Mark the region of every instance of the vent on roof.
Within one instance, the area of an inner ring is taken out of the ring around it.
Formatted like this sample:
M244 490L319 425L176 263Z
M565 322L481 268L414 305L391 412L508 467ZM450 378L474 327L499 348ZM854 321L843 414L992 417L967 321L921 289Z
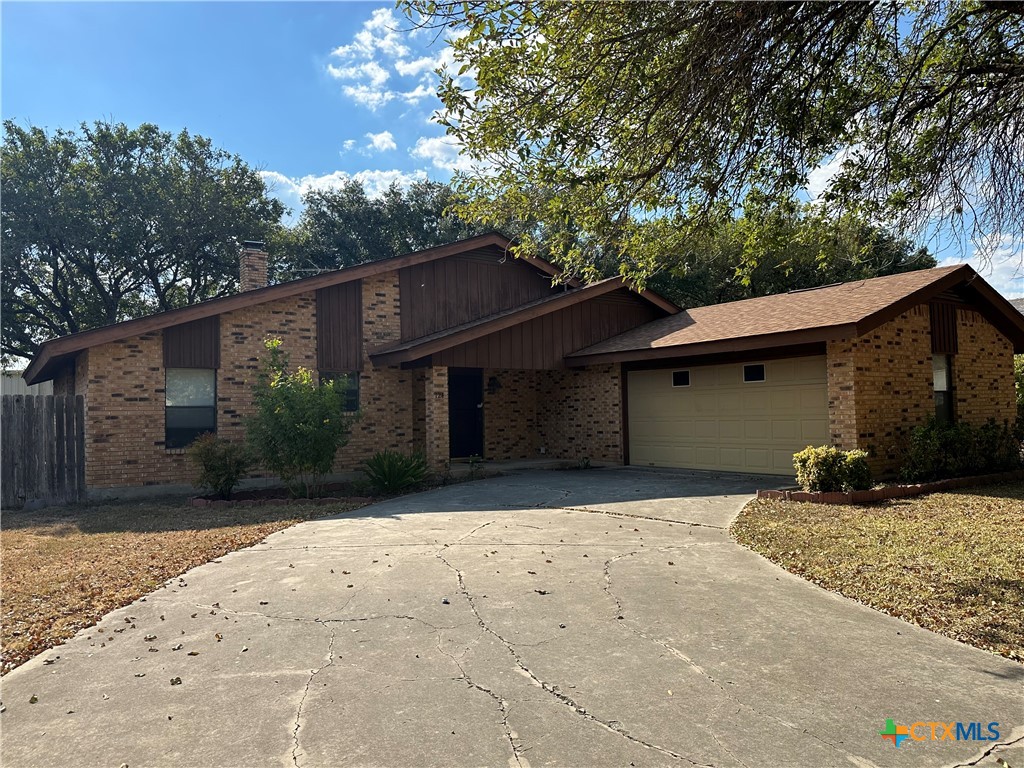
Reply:
M838 286L844 284L841 282L835 282L835 283L819 286L806 288L796 289L789 290L787 293L790 294L805 292L826 288Z

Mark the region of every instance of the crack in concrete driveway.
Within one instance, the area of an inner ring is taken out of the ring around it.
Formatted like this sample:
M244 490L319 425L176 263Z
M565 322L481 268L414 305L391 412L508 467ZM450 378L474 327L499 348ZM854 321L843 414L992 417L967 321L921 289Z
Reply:
M1024 667L887 617L800 580L729 540L727 526L760 482L753 477L614 469L579 472L531 472L451 486L370 506L344 516L304 523L190 572L3 677L3 764L13 766L397 766L780 766L991 765L1024 765ZM1000 722L1001 742L907 742L897 751L878 735L886 719Z

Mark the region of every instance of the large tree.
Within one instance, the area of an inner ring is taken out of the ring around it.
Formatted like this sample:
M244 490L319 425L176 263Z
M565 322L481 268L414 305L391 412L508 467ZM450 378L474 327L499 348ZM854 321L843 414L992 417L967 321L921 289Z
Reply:
M569 223L590 236L548 244L570 264L594 263L589 243L616 254L623 272L643 278L700 234L728 220L752 190L771 200L788 201L815 168L837 156L840 173L822 197L826 209L884 222L902 234L945 226L977 236L1024 233L1024 15L1024 3L959 0L910 4L894 2L566 2L554 0L403 0L407 12L419 23L447 27L457 64L441 80L444 122L477 166L460 180L468 201L463 214L487 222L523 219L549 224ZM524 250L540 247L526 232Z
M744 206L744 215L725 222L714 231L693 239L688 246L673 254L648 284L684 308L708 305L933 267L937 262L926 249L914 247L909 240L897 237L883 229L849 217L833 220L823 217L814 206L795 204L766 206L761 200L747 199Z
M79 131L59 130L52 132L5 121L0 172L2 195L2 287L2 357L30 357L42 340L237 291L239 240L266 238L279 225L283 204L269 197L262 178L239 158L213 146L208 139L184 131L175 136L147 123L134 128L118 123L82 124Z
M275 275L278 280L294 279L325 270L336 269L448 243L480 233L482 229L460 218L452 212L456 196L449 185L433 181L417 181L405 188L395 183L377 197L370 197L358 180L348 180L339 186L307 193L304 198L304 208L296 225L276 238L271 249Z

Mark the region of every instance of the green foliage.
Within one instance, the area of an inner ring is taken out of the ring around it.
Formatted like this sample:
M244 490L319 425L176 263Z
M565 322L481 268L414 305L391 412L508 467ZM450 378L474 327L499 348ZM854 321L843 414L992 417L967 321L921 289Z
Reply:
M376 453L365 462L364 470L372 488L379 493L393 493L417 486L424 482L428 473L428 467L425 458L419 454L409 455L389 450L384 450Z
M237 290L239 238L266 238L278 225L284 206L269 196L261 176L239 158L213 146L208 139L183 131L175 136L147 123L132 129L123 124L104 122L49 133L38 127L24 128L5 120L0 175L3 226L0 241L3 254L0 293L3 355L31 356L42 340L194 303Z
M283 480L293 495L311 497L320 495L325 476L330 473L337 451L347 443L355 417L344 411L346 383L343 378L321 384L314 372L302 367L289 371L287 358L278 339L268 339L265 343L267 354L263 371L254 389L255 414L247 421L247 439L264 466Z
M312 271L345 267L445 244L481 233L483 229L460 218L451 211L456 201L455 194L449 185L433 181L418 181L405 188L394 184L379 198L370 198L359 181L349 180L338 187L311 191L304 198L304 208L296 227L278 233L272 243L273 269L278 278L284 280L308 276Z
M845 451L832 446L808 447L794 455L794 465L798 482L805 491L837 492L847 490L865 490L870 488L872 484L871 472L867 462L867 452L860 450Z
M221 499L230 499L233 490L247 473L254 462L253 456L246 446L220 438L210 432L198 437L187 450L188 459L197 467L199 472L196 482L196 486L208 490Z
M947 424L932 420L910 432L904 452L900 476L904 481L921 482L1009 470L1021 467L1021 443L1009 425L1000 425L991 419L979 428L964 422Z
M872 474L868 462L868 452L861 450L851 450L846 452L844 469L846 480L845 485L851 490L869 490L873 484Z
M899 239L877 227L846 217L838 221L825 219L814 206L793 204L784 212L766 210L764 204L747 205L743 216L724 223L712 233L698 236L662 263L664 270L650 280L649 285L680 305L688 308L713 304L933 267L937 261L924 249L914 249L908 241Z
M575 273L593 269L598 254L613 261L622 273L643 281L694 239L735 216L751 192L783 209L801 189L812 187L829 214L858 213L863 220L892 222L896 232L916 234L925 223L978 233L1024 232L1024 177L1019 173L1024 104L1015 96L1024 66L1024 16L1017 2L888 3L532 2L494 0L442 3L431 0L399 0L412 21L446 31L455 57L439 83L442 120L470 167L457 177L460 216L493 227L505 221L538 222L522 234L521 252L548 252ZM809 178L812 170L831 162L832 181Z

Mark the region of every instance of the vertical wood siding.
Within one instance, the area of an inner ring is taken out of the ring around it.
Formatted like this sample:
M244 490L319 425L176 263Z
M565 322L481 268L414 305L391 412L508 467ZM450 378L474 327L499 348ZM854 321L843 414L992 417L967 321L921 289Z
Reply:
M356 280L320 289L316 293L317 341L317 355L318 367L321 371L338 372L358 371L362 369L362 280Z
M953 355L958 353L957 317L957 306L951 303L941 302L932 302L929 308L930 312L932 349L933 354L940 354Z
M406 341L460 325L558 292L563 289L551 285L551 278L523 261L517 260L497 249L483 249L461 255L403 268L399 272L401 299L401 340Z
M164 368L218 368L220 364L220 330L219 315L169 327L163 330Z
M434 354L431 363L438 366L519 369L551 369L564 367L564 356L660 317L662 313L638 296L625 288L540 317Z

